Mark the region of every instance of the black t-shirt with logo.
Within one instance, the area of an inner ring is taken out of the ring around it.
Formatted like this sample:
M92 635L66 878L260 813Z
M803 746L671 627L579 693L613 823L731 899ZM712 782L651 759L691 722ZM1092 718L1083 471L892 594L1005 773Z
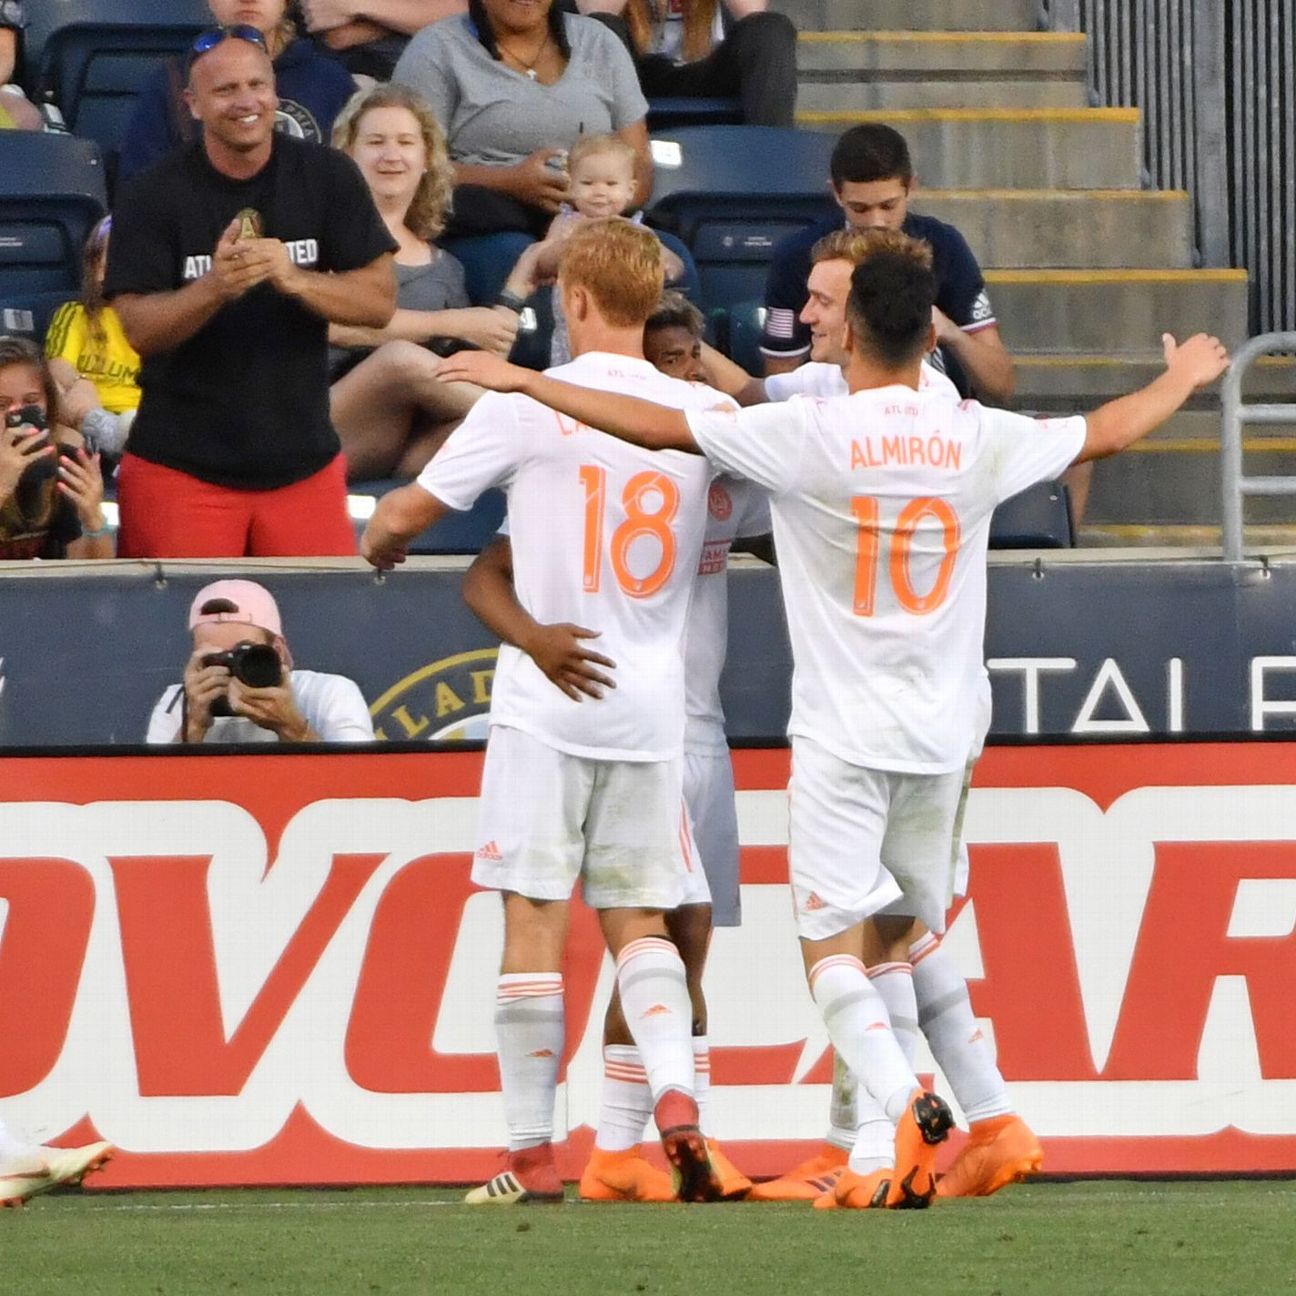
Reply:
M247 489L270 489L305 479L328 464L340 448L329 418L326 321L266 283L223 306L199 331L175 348L145 357L140 374L142 401L130 434L131 453L215 484ZM236 216L252 211L263 235L284 241L295 264L316 271L344 272L362 267L396 248L353 161L328 147L275 135L270 162L251 180L233 180L212 168L199 142L181 149L125 184L115 206L105 285L105 296L178 290L207 272L220 235Z

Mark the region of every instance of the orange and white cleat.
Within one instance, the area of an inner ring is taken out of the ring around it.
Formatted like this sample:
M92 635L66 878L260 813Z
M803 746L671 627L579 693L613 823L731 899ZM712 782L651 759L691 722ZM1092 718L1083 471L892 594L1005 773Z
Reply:
M55 1185L79 1184L86 1175L102 1167L112 1157L116 1150L112 1142L100 1141L92 1144L69 1148L45 1147L40 1149Z
M587 1201L643 1202L660 1203L678 1200L671 1176L651 1164L641 1156L638 1147L621 1151L606 1151L595 1146L581 1177L579 1188L580 1197Z
M970 1126L969 1139L937 1186L937 1195L941 1197L980 1197L989 1196L1010 1184L1022 1181L1042 1170L1043 1150L1034 1133L1018 1115L1010 1114L976 1122Z
M752 1181L734 1166L715 1140L707 1138L706 1142L713 1173L719 1182L721 1198L725 1200L737 1200L745 1198L753 1186Z
M667 1090L657 1102L654 1115L668 1162L671 1166L678 1200L686 1202L711 1202L721 1198L720 1184L711 1164L707 1143L699 1128L697 1104L692 1097L679 1090Z
M781 1177L754 1185L746 1198L750 1201L814 1201L827 1191L831 1190L848 1165L849 1152L832 1144L825 1143L819 1154L803 1162Z
M919 1089L914 1091L896 1128L895 1147L896 1159L895 1172L885 1201L889 1209L921 1209L929 1206L936 1192L934 1169L938 1146L946 1139L953 1124L953 1116L948 1104L936 1094Z
M832 1188L814 1200L814 1209L880 1209L885 1208L890 1186L895 1174L894 1169L887 1167L862 1175L847 1169L840 1174Z
M552 1145L548 1143L508 1153L506 1169L485 1184L471 1190L464 1197L465 1204L503 1206L530 1203L561 1203L564 1199L563 1185L554 1165Z
M113 1155L115 1148L110 1142L101 1141L92 1144L69 1148L40 1146L8 1158L0 1158L0 1208L21 1206L29 1198L57 1187L78 1184L88 1174L102 1166Z

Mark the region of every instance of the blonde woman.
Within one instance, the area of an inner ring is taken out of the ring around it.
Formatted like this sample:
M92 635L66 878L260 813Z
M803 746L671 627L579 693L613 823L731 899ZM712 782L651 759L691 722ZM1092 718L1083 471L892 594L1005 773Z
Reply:
M398 85L381 85L354 95L338 117L333 142L356 162L388 230L399 245L395 256L398 281L398 308L391 322L382 329L330 326L332 382L331 414L346 455L350 479L416 475L479 395L478 388L437 383L438 357L430 347L449 349L464 344L507 355L516 336L518 316L509 310L469 306L461 264L433 241L444 229L453 178L444 135L426 103L414 92Z

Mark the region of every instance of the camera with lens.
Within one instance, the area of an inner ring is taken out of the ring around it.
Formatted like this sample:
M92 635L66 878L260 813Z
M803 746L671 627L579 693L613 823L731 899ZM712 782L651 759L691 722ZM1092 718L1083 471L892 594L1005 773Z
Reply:
M237 644L227 651L205 654L202 659L203 666L226 666L233 677L248 687L259 688L273 687L281 683L283 675L281 660L275 648L269 644L247 641ZM221 696L214 699L210 707L210 714L215 717L233 716L227 697Z
M48 423L44 412L38 405L28 404L8 412L5 416L5 427L10 428L15 428L26 425L39 430L48 430Z

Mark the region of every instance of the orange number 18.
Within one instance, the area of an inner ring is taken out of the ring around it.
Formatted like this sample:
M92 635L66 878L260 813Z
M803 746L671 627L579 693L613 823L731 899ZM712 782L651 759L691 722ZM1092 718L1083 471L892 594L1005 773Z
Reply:
M613 572L621 589L632 598L646 598L659 591L669 579L675 567L677 543L670 526L678 511L680 500L677 484L660 472L643 471L630 478L622 494L622 504L627 517L612 533L609 550ZM583 554L583 590L595 594L600 589L606 495L606 471L598 466L585 465L580 468L580 480L585 489L585 520ZM629 568L629 549L640 536L652 536L661 547L658 565L644 577L636 576ZM645 502L655 493L661 500L651 512Z

